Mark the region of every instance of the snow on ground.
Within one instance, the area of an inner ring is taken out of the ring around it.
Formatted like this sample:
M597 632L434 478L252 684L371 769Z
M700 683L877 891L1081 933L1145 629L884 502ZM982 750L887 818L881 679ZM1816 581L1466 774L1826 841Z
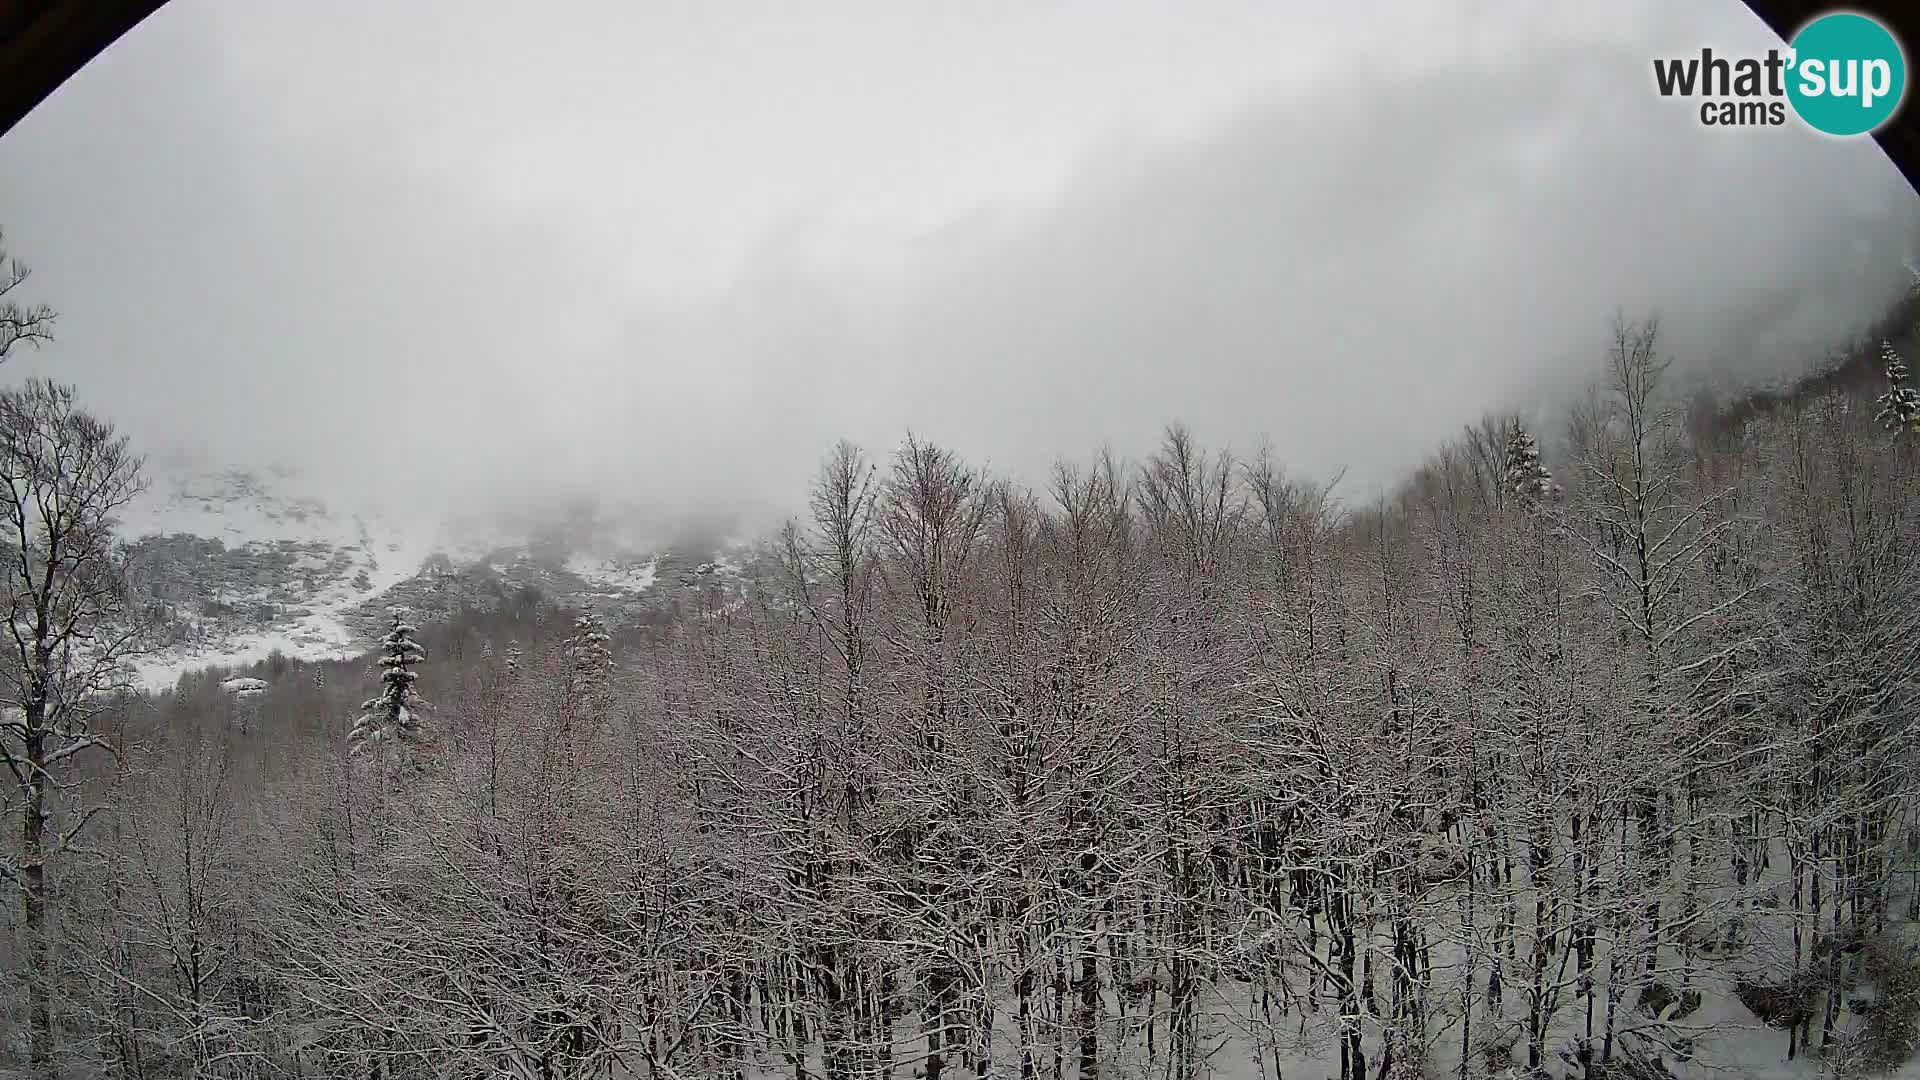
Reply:
M221 541L229 551L272 549L278 558L293 560L285 578L263 585L259 581L220 583L211 599L231 608L285 612L278 616L205 616L182 604L181 618L197 627L201 637L134 660L134 682L149 691L170 688L182 673L213 665L241 667L276 652L302 660L347 658L372 647L350 627L345 616L419 573L430 556L443 555L455 566L480 565L528 543L528 522L484 510L421 506L417 501L384 507L363 498L343 499L290 469L223 468L179 455L154 463L150 488L121 513L119 531L129 539L182 534ZM659 561L580 554L568 559L566 569L609 597L643 593L655 586ZM645 534L637 520L616 517L603 522L605 532L637 540ZM606 543L608 536L596 536L594 545L600 552L637 552L650 548ZM494 572L505 575L510 567L492 560Z
M357 653L343 644L330 647L324 643L277 633L236 636L223 648L211 651L196 647L164 650L141 656L132 661L133 683L139 689L155 692L171 689L183 674L210 666L238 667L264 659L277 650L288 656L303 659L339 658Z
M346 625L345 614L417 573L427 558L444 547L445 527L435 522L410 520L377 505L342 511L299 489L298 477L287 473L264 476L244 470L178 472L156 476L151 488L122 512L119 532L131 538L182 533L219 540L231 549L250 545L319 544L348 555L352 564L300 601L297 613L255 630L223 634L211 640L174 646L136 659L132 664L135 683L146 690L162 690L174 685L182 673L212 665L239 666L262 660L277 650L290 657L309 660L350 657L370 646ZM316 559L312 568L324 568L324 562Z
M575 554L568 559L564 569L590 583L620 592L643 592L652 587L656 579L658 562L657 557L640 563Z
M261 631L236 635L209 648L198 645L176 647L145 656L134 662L136 681L142 688L155 691L173 687L182 673L212 665L239 666L263 660L276 650L291 658L309 660L350 658L366 650L373 643L356 635L343 618L350 611L414 575L435 549L428 534L401 534L377 550L357 557L355 574L364 569L367 586L358 586L356 576L346 575L326 586L309 601L306 612Z

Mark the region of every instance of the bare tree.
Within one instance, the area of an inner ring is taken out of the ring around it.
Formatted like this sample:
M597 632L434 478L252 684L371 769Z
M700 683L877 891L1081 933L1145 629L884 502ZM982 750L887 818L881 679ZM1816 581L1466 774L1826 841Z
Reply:
M12 296L29 278L32 270L26 263L8 255L4 233L0 231L0 361L4 361L16 345L24 343L37 347L52 338L57 313L45 304L24 303Z
M141 491L141 463L111 426L76 406L72 388L34 379L21 388L0 393L0 467L8 493L0 503L11 648L0 671L11 709L0 729L0 751L19 788L22 845L19 864L5 870L19 880L32 970L29 997L31 1056L37 1068L50 1062L53 1033L46 873L49 861L70 847L99 807L61 809L62 797L76 786L68 775L75 757L110 744L92 730L92 721L107 705L109 692L123 685L122 663L136 640L129 613L124 557L113 536L114 514Z
M1494 508L1503 507L1508 489L1506 481L1509 469L1508 457L1512 432L1523 423L1518 413L1487 414L1477 424L1468 426L1464 432L1465 446L1479 491Z

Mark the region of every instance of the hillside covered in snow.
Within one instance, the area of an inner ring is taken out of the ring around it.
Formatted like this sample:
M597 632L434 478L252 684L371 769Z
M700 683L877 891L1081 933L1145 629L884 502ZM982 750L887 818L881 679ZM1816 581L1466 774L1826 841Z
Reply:
M128 543L149 647L133 661L137 684L152 691L171 686L182 673L211 665L241 666L277 653L304 660L358 655L373 644L391 607L429 620L468 606L486 608L530 588L560 605L592 604L614 623L640 620L690 589L743 587L747 545L723 538L682 552L645 541L643 523L598 517L575 506L569 528L517 523L503 516L452 513L328 497L294 470L223 468L165 460L149 468L147 490L119 516L118 530Z

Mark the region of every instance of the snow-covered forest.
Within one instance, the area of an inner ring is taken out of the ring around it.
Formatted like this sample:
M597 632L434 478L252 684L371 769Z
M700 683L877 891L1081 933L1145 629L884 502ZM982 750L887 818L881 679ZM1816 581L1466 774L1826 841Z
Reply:
M1920 1026L1920 834L1912 741L1920 681L1920 402L1892 345L1788 392L1713 404L1677 394L1655 324L1622 322L1595 347L1594 391L1573 408L1532 419L1494 415L1442 448L1390 498L1365 502L1264 452L1228 453L1175 426L1144 462L1090 456L1029 490L913 437L891 453L831 449L801 518L766 546L750 594L636 633L533 603L414 628L396 617L374 665L274 663L239 691L218 672L157 696L121 696L77 726L41 725L43 921L29 926L8 903L1 1061L114 1077L742 1077L1297 1078L1875 1075L1907 1064Z
M1920 1080L1920 88L1920 0L1816 5L1804 0L1044 0L549 0L0 0L0 814L0 1080Z

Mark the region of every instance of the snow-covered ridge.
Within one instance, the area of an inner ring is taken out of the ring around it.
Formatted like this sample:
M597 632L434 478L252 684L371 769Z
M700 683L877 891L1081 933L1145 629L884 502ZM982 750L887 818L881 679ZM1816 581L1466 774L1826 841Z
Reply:
M301 489L298 475L284 469L268 476L246 469L164 471L149 477L150 488L121 512L118 531L138 548L137 577L151 597L169 606L174 618L161 633L157 649L135 662L136 681L151 690L170 686L181 672L210 664L244 664L278 651L303 660L353 655L366 645L347 621L348 614L419 572L426 559L444 545L435 527L371 507L346 510Z
M487 605L529 586L562 603L592 603L614 626L691 595L738 594L744 589L747 543L734 539L674 552L640 546L645 521L630 515L604 516L590 506L552 515L522 511L519 519L484 513L453 514L420 504L384 505L317 491L292 469L208 468L199 463L171 461L149 471L149 489L120 514L119 531L134 547L136 584L154 631L152 649L134 661L135 681L146 690L168 689L185 672L211 666L240 667L279 653L308 660L357 656L375 644L389 605L408 611L416 621L439 617L467 605Z
M656 580L659 561L657 556L641 562L596 557L577 553L568 558L564 568L569 572L589 583L609 590L614 593L643 592L652 587Z

